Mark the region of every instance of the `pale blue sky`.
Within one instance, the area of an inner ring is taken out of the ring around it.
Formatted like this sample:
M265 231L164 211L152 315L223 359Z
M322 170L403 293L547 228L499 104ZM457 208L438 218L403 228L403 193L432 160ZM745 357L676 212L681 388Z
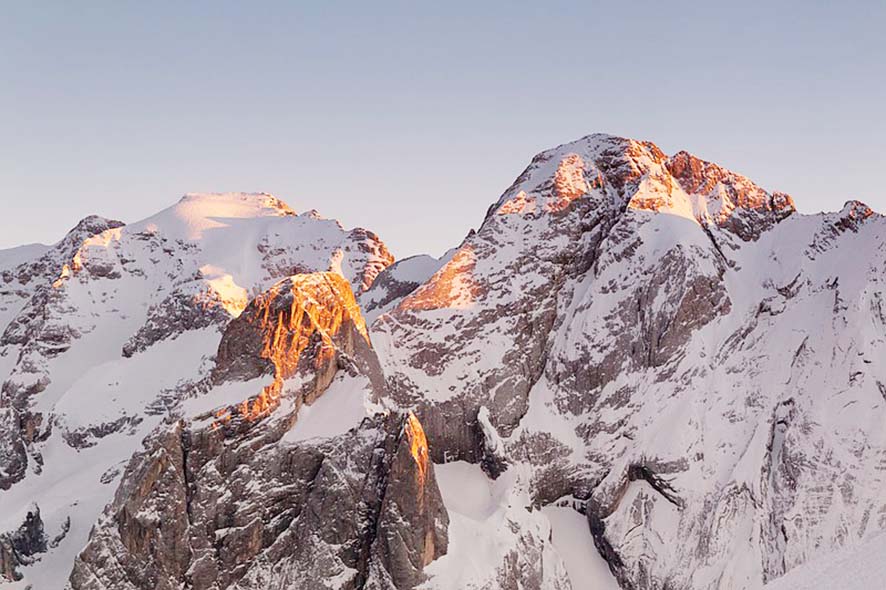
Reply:
M838 209L847 198L858 198L886 212L886 116L886 2L500 2L5 2L0 26L0 248L31 241L53 242L80 218L92 212L133 222L175 202L186 191L271 191L299 210L315 208L326 216L377 231L399 257L423 251L437 254L457 243L537 152L598 130L654 141L668 153L684 149L748 175L767 188L790 192L804 212Z

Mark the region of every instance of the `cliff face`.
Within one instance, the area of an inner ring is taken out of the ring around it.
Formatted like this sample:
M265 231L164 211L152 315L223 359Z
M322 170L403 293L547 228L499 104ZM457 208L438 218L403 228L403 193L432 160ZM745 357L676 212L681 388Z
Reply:
M69 585L75 589L180 588L183 583L196 589L290 587L335 588L412 588L423 579L422 567L446 552L448 519L433 477L433 466L413 456L416 419L381 416L369 419L348 434L316 442L295 445L261 435L259 444L246 430L229 439L221 431L178 423L146 442L146 449L129 464L113 504L107 509L74 566Z
M313 383L303 399L311 404L329 385L339 366L350 362L367 377L379 396L383 385L383 378L376 357L372 351L366 326L348 282L340 274L326 272L293 276L278 283L252 301L240 316L229 324L222 337L211 379L216 386L230 380L247 381L266 375L273 375L273 383L264 387L257 398L236 408L235 413L252 420L262 417L274 409L279 402L285 380L298 375L309 375ZM220 420L230 420L231 414L221 414Z
M366 326L348 282L339 274L326 272L294 276L283 280L251 301L241 315L230 323L222 336L212 380L217 384L231 379L248 380L268 373L282 380L293 377L308 357L315 363L314 369L322 369L337 347L352 349L355 345L354 338L361 339L368 345L369 338Z

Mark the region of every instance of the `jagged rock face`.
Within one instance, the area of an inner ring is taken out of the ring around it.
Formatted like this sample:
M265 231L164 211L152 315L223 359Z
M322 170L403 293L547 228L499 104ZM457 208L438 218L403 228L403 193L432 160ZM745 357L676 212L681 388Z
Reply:
M369 420L349 435L313 444L289 445L263 437L261 446L249 445L249 432L227 441L221 429L194 429L178 423L149 443L145 452L130 463L116 496L75 565L70 581L72 589L101 588L178 588L183 581L194 590L214 588L310 587L321 588L411 588L422 579L422 567L445 552L447 519L427 456L414 456L415 435L410 421L392 417Z
M212 377L212 383L220 384L230 380L247 381L271 374L275 381L264 388L256 400L237 409L239 413L254 418L267 414L277 405L285 380L300 374L310 376L312 384L304 399L310 404L328 386L339 367L351 364L369 379L378 397L383 387L383 376L376 357L372 351L366 326L348 282L337 273L316 273L294 276L275 284L270 290L255 298L241 315L230 323L222 337Z
M667 160L666 167L687 193L704 196L708 203L713 202L719 204L719 211L709 211L717 223L725 226L731 231L746 241L758 238L760 234L782 219L795 212L796 208L791 197L783 193L768 193L744 177L724 169L713 163L704 161L682 150Z
M428 442L421 424L411 412L403 422L403 433L387 476L385 493L380 505L378 530L371 549L377 555L373 578L368 588L412 588L424 579L423 568L446 552L448 518L436 483L430 458ZM411 526L403 526L403 522L410 522Z
M380 239L375 233L363 228L355 228L347 234L348 241L342 248L343 256L361 276L359 287L356 291L362 293L371 288L379 274L394 263L395 259Z
M28 510L21 525L16 531L0 535L0 578L15 581L21 579L21 575L17 570L18 566L30 564L41 553L47 551L47 540L40 515L39 507L35 506Z
M353 334L368 343L369 336L359 308L347 280L335 273L315 273L294 276L275 284L271 289L255 298L238 318L231 322L221 340L213 379L217 384L232 379L245 381L267 374L286 379L294 375L307 357L314 362L322 362L337 347L353 348ZM312 355L302 355L309 347L318 349Z

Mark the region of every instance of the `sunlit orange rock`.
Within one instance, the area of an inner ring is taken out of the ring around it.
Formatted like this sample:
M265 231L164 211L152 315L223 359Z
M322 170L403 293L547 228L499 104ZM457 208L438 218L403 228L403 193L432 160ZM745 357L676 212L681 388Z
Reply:
M517 195L502 204L496 212L500 215L506 215L521 214L531 212L535 210L536 201L535 197L528 197L525 191L520 191Z
M559 211L565 208L574 200L581 197L589 192L588 184L585 178L586 165L583 159L577 154L568 154L559 163L553 180L554 200L549 203L549 211Z
M423 486L427 474L429 458L428 451L428 442L421 424L416 416L411 411L407 418L405 429L410 445L410 450L417 467L420 482Z
M401 303L400 308L410 310L457 309L469 307L482 293L483 287L474 279L474 270L477 261L477 257L471 245L465 243L455 254L450 261L439 270L431 280L414 292Z
M298 374L314 379L317 393L326 388L336 370L336 355L339 350L352 351L356 340L362 340L365 346L369 347L369 338L365 323L348 281L333 271L292 276L279 282L253 300L239 317L231 322L222 337L212 378L215 384L233 380L245 381L271 374L275 379L253 398L246 400L229 411L250 421L268 415L279 403L284 381Z
M668 171L687 193L708 196L715 194L719 191L724 201L722 207L718 223L725 223L735 209L740 209L765 213L774 213L777 220L794 212L796 208L792 198L784 193L769 193L745 177L725 169L711 162L704 161L685 151L679 151L664 163Z
M374 550L392 578L396 588L412 588L425 579L422 568L447 552L449 519L436 482L433 465L430 461L428 443L423 427L416 415L410 412L402 420L402 431L390 464L385 493L378 516L378 533Z

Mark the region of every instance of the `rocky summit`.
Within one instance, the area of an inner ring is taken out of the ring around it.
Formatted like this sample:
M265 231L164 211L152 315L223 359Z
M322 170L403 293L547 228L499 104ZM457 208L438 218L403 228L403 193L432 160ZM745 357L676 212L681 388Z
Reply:
M818 573L878 566L886 533L886 337L886 219L856 200L834 213L801 214L790 196L762 188L743 176L683 151L669 156L652 143L598 134L540 153L491 207L479 226L439 259L427 255L395 260L376 233L294 209L267 193L188 194L170 208L134 224L88 216L56 244L0 252L0 587L39 590L256 590L268 588L346 590L780 590L813 587ZM874 573L856 577L877 584Z

